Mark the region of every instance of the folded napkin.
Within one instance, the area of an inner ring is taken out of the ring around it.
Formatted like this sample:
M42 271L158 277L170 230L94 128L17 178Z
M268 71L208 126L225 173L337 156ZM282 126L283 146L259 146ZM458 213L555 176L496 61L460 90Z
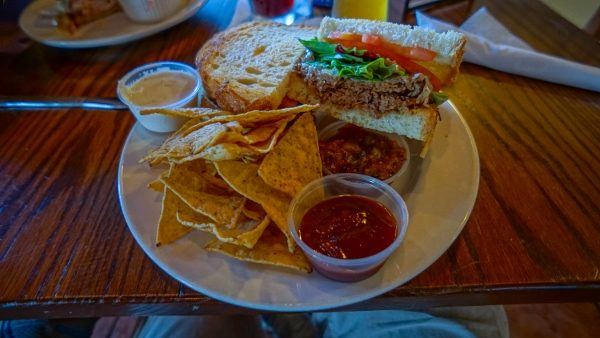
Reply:
M467 20L460 28L425 15L421 12L417 12L416 16L418 25L432 29L439 32L450 30L461 31L468 39L464 60L469 62L501 71L547 81L600 92L600 68L574 62L534 51L529 45L511 33L483 7Z

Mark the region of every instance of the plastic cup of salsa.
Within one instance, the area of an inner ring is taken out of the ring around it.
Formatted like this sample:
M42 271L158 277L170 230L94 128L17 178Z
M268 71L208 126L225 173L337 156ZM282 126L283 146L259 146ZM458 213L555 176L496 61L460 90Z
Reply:
M405 150L405 160L404 162L397 172L388 178L381 180L386 183L395 187L402 191L407 183L409 177L408 170L410 163L410 149L407 142L403 136L367 129L368 131L385 137L395 142ZM335 121L323 128L319 133L319 140L328 140L337 134L338 130L345 126L347 126L349 123L342 121ZM328 175L335 174L331 172L326 168L324 166L324 173Z
M297 244L303 251L315 269L324 276L336 280L346 282L352 282L365 279L376 273L390 256L400 245L404 237L408 223L408 211L405 203L401 196L391 187L380 180L366 175L345 173L326 176L310 183L292 200L288 214L288 223L292 236ZM302 240L299 231L303 217L311 208L320 202L337 196L358 196L373 200L384 206L391 214L395 220L396 230L396 236L391 244L375 254L366 257L346 259L328 256L315 250Z

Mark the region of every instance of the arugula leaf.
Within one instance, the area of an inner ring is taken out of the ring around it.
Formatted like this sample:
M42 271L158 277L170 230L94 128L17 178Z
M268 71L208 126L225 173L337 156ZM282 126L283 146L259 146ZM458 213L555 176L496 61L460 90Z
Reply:
M438 106L442 104L447 100L448 100L448 96L440 92L435 92L435 91L431 93L431 97L434 102L436 106Z

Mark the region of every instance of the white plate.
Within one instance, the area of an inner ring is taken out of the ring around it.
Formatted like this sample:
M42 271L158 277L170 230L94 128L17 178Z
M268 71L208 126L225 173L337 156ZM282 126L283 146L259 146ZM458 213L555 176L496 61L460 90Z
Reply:
M54 12L57 0L38 0L31 3L20 15L19 24L22 29L31 39L50 46L66 48L85 48L106 46L120 44L143 38L169 28L191 17L205 4L207 0L191 0L178 12L172 16L160 22L151 24L138 24L128 19L122 11L88 24L82 27L73 35L59 31L53 23Z
M156 248L154 244L156 227L160 212L161 194L147 189L146 185L157 177L161 171L137 162L150 148L160 145L164 137L147 131L138 124L133 127L123 148L119 167L118 188L121 206L126 221L134 237L149 257L166 272L192 289L219 300L237 305L264 310L283 311L311 311L341 306L365 300L393 289L406 282L424 270L446 251L460 233L470 214L477 195L479 180L479 160L475 143L467 124L457 110L449 102L440 107L441 119L426 159L421 163L413 157L411 166L414 178L404 195L409 211L409 225L404 241L378 273L364 281L353 283L342 283L326 279L316 272L309 274L298 273L280 268L238 261L216 253L208 253L202 248L211 235L197 231L171 244Z

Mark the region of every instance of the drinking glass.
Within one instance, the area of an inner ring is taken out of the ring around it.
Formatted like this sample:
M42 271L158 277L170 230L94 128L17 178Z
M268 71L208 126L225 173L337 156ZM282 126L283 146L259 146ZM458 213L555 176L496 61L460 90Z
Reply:
M249 0L250 6L253 16L252 20L268 20L283 23L289 25L301 18L309 18L312 14L312 0Z
M388 16L388 0L371 0L367 1L363 0L333 0L332 16L339 18L359 18L375 20L386 21Z

